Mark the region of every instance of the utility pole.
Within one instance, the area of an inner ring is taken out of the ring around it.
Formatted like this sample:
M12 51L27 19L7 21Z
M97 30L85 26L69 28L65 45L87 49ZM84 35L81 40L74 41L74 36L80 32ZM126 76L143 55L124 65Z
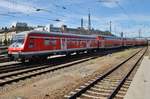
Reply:
M111 26L112 22L110 20L110 34L111 32Z
M91 30L91 17L90 12L89 10L88 19L88 30Z
M81 29L83 29L83 18L81 18Z
M141 29L139 29L139 38L141 38Z
M123 32L121 32L121 37L123 40Z

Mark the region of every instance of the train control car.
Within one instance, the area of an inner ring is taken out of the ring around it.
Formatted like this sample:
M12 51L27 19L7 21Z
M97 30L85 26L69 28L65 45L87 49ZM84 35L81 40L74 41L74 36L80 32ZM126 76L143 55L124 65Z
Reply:
M46 58L51 55L58 54L69 54L75 52L79 52L87 50L93 50L98 48L98 41L96 36L86 35L81 35L65 33L53 33L38 31L27 31L25 32L19 33L14 36L11 44L8 49L8 53L11 58L12 59L24 61L28 59L29 60L38 59L42 59Z

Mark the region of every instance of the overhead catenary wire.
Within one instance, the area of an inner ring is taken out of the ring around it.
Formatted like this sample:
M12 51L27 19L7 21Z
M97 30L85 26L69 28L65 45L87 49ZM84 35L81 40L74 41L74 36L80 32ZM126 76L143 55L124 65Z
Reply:
M115 1L115 2L118 6L123 12L126 16L127 15L130 20L131 17L130 16L124 8L120 5L118 1Z
M0 13L0 16L6 16L10 17L14 17L16 16L6 13Z
M110 3L115 3L126 16L128 17L129 21L135 22L135 19L131 18L133 17L128 13L129 12L125 10L127 9L123 9L125 8L119 3L119 0L118 1L116 0L98 0L98 2L100 2L105 3L103 2ZM128 23L128 25L129 25L129 24Z
M46 18L35 15L33 15L29 13L27 13L29 14L18 11L12 11L8 10L10 11L4 13L0 13L0 16L6 16L16 18L22 17L19 15L31 16L35 17L35 19L48 21L52 21L59 22L64 21L59 18L54 18L56 19L50 18ZM23 3L20 5L23 5L31 8L32 11L34 8L35 12L42 11L49 13L52 13L52 11L46 9L40 8L38 8L34 6L27 5ZM10 6L13 5L11 6L15 7L15 5L21 4L14 0L5 0L12 3L9 3L12 5L8 5Z
M118 0L98 0L98 2L106 3L104 2L109 3L115 3L122 11L126 16L128 16L129 19L131 19L130 15L129 15L125 9L120 5Z
M48 9L36 7L37 6L31 6L23 3L20 4L26 6L30 8L32 8L30 9L34 11L32 12L39 12L37 11L41 12L39 11L44 12L57 15L63 17L65 16L61 14L55 13L52 11ZM14 5L18 5L21 3L17 3L19 2L12 0L14 1L7 0L7 1L12 3ZM8 12L11 14L15 14L15 12L12 13L11 12L11 11ZM25 14L23 13L19 12L21 13L16 12L17 14ZM15 7L16 6L14 6L14 7ZM30 13L29 12L29 14L30 14Z

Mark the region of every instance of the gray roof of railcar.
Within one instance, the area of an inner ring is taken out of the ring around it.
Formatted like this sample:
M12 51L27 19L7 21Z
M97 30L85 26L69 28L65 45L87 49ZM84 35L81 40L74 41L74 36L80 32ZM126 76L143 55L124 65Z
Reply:
M67 33L53 32L40 31L32 30L33 31L29 31L21 32L15 35L28 35L34 33L45 34L49 35L62 36L71 36L76 37L89 38L95 38L98 36L96 35L85 35L75 34Z

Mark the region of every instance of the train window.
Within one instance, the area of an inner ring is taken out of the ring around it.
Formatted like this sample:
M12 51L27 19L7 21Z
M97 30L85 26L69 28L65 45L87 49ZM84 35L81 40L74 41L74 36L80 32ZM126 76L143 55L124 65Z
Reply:
M52 46L56 46L57 40L55 39L51 39L49 44Z
M19 43L23 44L24 40L25 39L19 39L18 38L17 43Z
M57 40L55 39L45 39L44 41L44 45L49 46L49 45L54 46L56 45Z
M34 38L30 39L29 46L29 48L33 48L34 46L34 39L32 39Z
M50 46L50 39L45 39L44 41L44 45L48 46L49 44Z
M24 43L24 39L12 39L12 43L18 43L23 44Z
M24 42L24 37L26 36L22 35L18 35L18 34L14 36L13 36L11 44L12 43L18 43L23 44Z

